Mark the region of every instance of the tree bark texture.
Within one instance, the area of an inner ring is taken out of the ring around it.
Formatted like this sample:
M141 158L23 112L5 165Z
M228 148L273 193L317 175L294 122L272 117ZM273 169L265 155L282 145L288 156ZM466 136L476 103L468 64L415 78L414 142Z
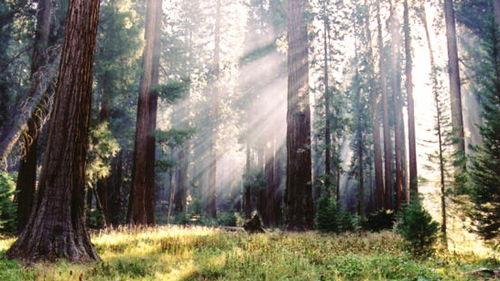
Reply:
M305 16L306 2L299 0L289 0L288 5L288 85L287 134L287 160L286 205L286 229L291 230L306 230L313 227L313 205L311 180L311 129L309 95L309 80L308 43L307 23Z
M139 97L137 113L137 124L135 140L133 178L129 201L128 224L140 225L154 224L154 147L154 135L152 131L155 127L156 116L155 99L157 99L154 89L158 82L159 53L157 40L159 39L160 27L161 20L160 15L162 7L161 0L147 0L146 28L145 35L146 42L143 55L143 71L139 91ZM153 208L153 214L150 213Z
M88 143L88 130L91 110L92 70L93 59L99 15L99 0L71 0L66 23L66 34L62 53L57 86L55 94L54 107L51 114L48 143L43 164L43 168L40 179L40 189L38 198L27 225L17 240L7 252L7 257L28 261L32 261L65 259L75 262L83 262L99 259L91 242L84 223L85 166L86 154Z

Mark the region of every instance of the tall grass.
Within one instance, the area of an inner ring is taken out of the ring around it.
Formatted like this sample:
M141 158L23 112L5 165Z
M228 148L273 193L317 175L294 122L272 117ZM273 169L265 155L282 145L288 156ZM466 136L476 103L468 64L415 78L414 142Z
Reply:
M93 234L93 241L103 261L82 265L76 265L61 261L55 264L39 264L29 268L25 268L16 262L7 260L2 256L14 239L0 238L0 280L151 280L323 280L468 280L473 278L466 273L482 266L499 267L498 260L485 260L473 255L442 255L426 261L415 260L403 250L403 242L400 237L390 232L329 235L314 232L302 233L283 233L278 231L264 234L250 235L243 233L231 233L218 229L198 227L172 227L108 230Z

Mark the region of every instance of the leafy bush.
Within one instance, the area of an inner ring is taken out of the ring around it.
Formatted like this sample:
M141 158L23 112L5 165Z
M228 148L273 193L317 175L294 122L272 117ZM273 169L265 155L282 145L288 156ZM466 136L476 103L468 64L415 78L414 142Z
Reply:
M14 201L15 187L15 183L12 177L8 173L2 172L0 174L0 232L5 233L14 233L16 230L17 220L16 205Z
M316 228L320 231L325 232L329 232L340 233L350 231L356 231L358 227L358 219L354 216L338 207L336 203L335 199L328 197L322 197L318 203L318 207L316 219Z
M415 256L422 257L426 257L432 255L434 251L434 243L436 243L439 226L437 222L433 221L431 215L426 211L418 200L413 202L402 211L395 231L400 234L406 241L408 248Z
M395 213L391 210L378 210L378 211L368 214L365 220L362 224L362 229L375 232L379 232L383 230L392 229L396 221L396 217Z

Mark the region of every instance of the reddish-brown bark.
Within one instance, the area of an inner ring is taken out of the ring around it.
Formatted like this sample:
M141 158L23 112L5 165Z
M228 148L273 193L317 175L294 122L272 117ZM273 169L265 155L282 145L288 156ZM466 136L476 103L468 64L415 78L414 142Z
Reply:
M305 230L313 227L313 205L311 179L311 129L309 95L309 75L307 23L305 16L306 1L294 0L289 0L288 5L288 85L287 136L287 178L285 199L286 207L286 229L291 230Z
M158 83L159 51L158 49L160 28L161 0L147 0L146 31L145 33L146 41L143 58L143 73L140 84L138 104L134 156L133 181L129 201L128 222L131 224L140 225L155 224L154 211L154 156L157 96L153 89Z
M36 261L43 260L54 261L61 258L76 262L84 262L98 259L97 253L92 245L84 223L84 206L85 162L88 143L88 131L91 105L92 73L93 56L94 52L99 14L99 0L71 0L66 23L65 37L53 110L50 121L48 142L40 180L40 191L29 221L19 238L7 252L7 257L29 261Z

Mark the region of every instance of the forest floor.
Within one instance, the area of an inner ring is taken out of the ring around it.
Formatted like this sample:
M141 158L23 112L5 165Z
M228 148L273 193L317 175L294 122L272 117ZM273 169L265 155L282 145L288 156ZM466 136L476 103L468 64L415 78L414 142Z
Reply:
M54 265L40 264L27 268L14 261L5 260L5 252L15 239L9 238L0 238L0 281L17 280L188 280L377 280L484 280L471 273L481 268L499 268L499 259L478 256L474 254L437 254L434 258L423 260L416 260L403 250L403 243L400 238L391 232L375 233L360 233L337 235L326 235L313 232L303 233L294 233L270 232L265 234L251 235L241 232L228 232L223 230L198 227L160 227L151 229L133 230L125 229L93 233L93 240L103 261L82 265L74 265L62 261Z

